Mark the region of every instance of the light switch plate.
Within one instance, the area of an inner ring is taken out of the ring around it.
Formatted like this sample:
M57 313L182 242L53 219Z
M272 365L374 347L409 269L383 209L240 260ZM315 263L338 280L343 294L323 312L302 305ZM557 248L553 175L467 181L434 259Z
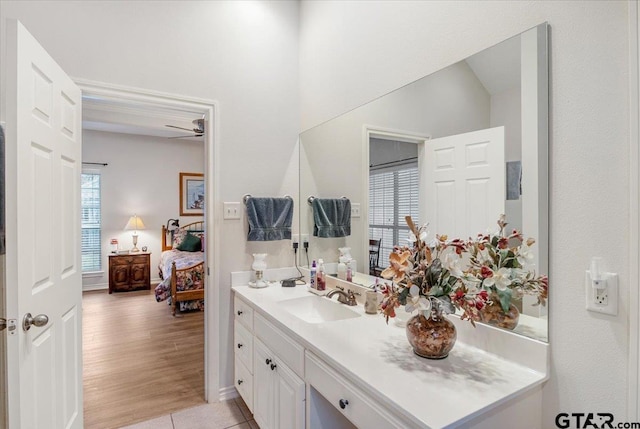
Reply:
M240 219L240 213L241 207L240 202L223 202L223 219Z
M354 218L359 218L361 214L360 213L360 203L352 203L351 206L351 217Z

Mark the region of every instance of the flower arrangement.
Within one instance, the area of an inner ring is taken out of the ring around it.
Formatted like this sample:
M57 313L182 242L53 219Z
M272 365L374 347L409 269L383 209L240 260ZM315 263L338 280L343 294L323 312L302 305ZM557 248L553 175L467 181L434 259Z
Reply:
M477 288L471 283L469 287L463 280L468 276L460 267L460 262L468 244L459 239L448 240L447 236L436 236L435 242L430 245L426 242L427 231L425 225L417 229L411 217L407 215L406 220L412 235L413 246L395 246L389 258L390 266L380 274L384 279L392 280L392 284L387 284L382 287L383 298L380 307L388 324L389 317L395 317L395 309L404 304L406 312L419 311L435 320L446 314L452 313L456 307L463 311L462 318L470 320L472 324L481 318L479 312L485 305L488 299L488 292Z
M507 225L504 214L497 221L499 228L498 234L480 234L474 239L467 242L465 246L470 256L466 279L477 284L480 289L488 292L492 301L497 300L505 313L508 312L513 299L521 298L525 294L537 297L537 305L546 305L548 294L548 277L544 275L536 276L535 272L530 265L534 256L532 250L535 241L532 237L524 240L521 233L514 229L508 237L504 231Z

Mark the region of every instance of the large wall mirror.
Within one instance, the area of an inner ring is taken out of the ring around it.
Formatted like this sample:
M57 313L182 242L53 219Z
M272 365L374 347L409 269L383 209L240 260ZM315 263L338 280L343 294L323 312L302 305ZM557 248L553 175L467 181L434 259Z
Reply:
M338 262L340 247L349 247L359 273L353 281L369 287L374 282L377 271L370 267L371 239L375 240L373 250L380 244L378 267L385 268L394 245L407 243L408 231L404 218L410 214L418 225L428 223L431 236L438 234L466 238L498 228L496 222L500 214L506 214L509 229L518 229L527 237L535 238L535 265L537 274L548 274L548 93L547 24L542 24L302 133L300 137L300 233L309 235L308 261L303 252L301 264L322 258L326 264ZM348 198L351 203L351 232L347 237L321 238L313 236L314 224L312 205L308 203L309 197L328 198ZM536 306L534 298L525 296L520 304L521 321L515 332L547 341L547 307Z

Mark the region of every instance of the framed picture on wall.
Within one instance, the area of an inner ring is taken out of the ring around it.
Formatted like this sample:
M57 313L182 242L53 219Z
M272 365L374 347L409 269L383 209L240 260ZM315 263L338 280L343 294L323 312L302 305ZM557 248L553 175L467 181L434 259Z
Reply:
M188 173L180 172L180 216L202 216L204 213L204 198L205 194L204 190L204 176L200 173Z

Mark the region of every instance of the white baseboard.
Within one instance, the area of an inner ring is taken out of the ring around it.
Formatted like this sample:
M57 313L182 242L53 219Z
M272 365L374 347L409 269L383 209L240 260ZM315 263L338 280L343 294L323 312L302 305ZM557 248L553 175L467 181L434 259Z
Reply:
M108 284L104 283L103 284L83 285L82 287L82 291L88 291L103 290L107 290L108 288Z
M220 401L224 401L238 397L239 395L234 385L230 386L229 386L222 388L220 388L219 393L219 399Z

